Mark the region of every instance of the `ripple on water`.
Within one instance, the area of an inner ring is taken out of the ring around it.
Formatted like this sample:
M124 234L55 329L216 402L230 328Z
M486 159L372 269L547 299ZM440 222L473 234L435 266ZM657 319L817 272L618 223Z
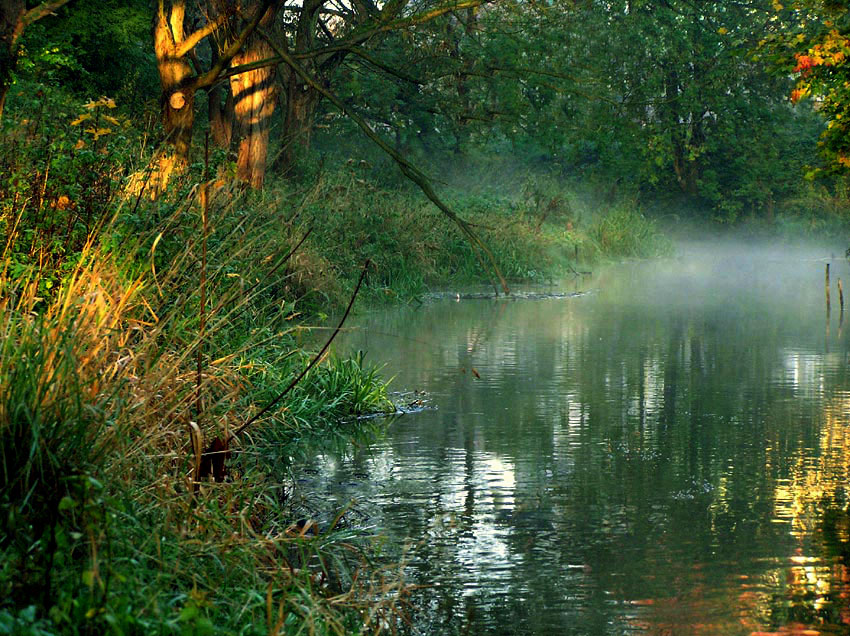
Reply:
M436 410L403 416L392 424L384 441L330 467L330 476L310 478L312 489L342 506L349 499L396 542L412 541L410 579L430 586L419 591L417 628L421 634L725 634L790 633L806 629L848 634L850 527L846 489L850 479L850 391L847 387L848 340L834 317L827 331L822 313L810 311L822 302L822 265L725 259L713 252L710 261L635 265L601 275L599 295L543 303L435 302L416 310L389 311L367 319L359 347L397 376L393 386L427 391ZM369 332L399 335L380 340Z

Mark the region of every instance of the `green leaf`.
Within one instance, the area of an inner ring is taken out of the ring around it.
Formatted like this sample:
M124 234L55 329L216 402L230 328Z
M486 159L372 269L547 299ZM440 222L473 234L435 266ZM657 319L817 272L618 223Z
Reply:
M63 511L71 509L76 506L76 502L71 496L65 495L60 501L58 506L58 510Z

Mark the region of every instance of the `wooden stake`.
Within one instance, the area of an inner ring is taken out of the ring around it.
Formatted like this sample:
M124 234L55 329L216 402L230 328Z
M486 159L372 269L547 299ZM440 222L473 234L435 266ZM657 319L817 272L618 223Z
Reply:
M827 314L829 314L831 309L830 294L830 266L827 262L825 272L825 290L826 306Z
M839 295L840 310L843 314L844 308L844 300L842 282L839 277L837 284Z

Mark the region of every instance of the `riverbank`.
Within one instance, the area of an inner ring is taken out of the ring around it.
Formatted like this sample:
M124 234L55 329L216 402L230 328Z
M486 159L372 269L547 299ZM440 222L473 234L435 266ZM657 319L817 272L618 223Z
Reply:
M0 446L4 469L0 503L0 627L8 633L290 633L343 634L372 632L403 624L410 590L401 567L382 557L378 529L366 529L343 510L336 519L314 519L308 506L291 498L301 459L331 444L339 447L370 443L386 423L357 416L392 409L384 380L363 358L325 358L303 348L304 331L347 305L366 269L356 306L409 302L433 288L482 283L493 277L454 225L410 186L377 181L358 163L348 163L295 182L270 183L260 194L237 187L222 156L196 166L152 199L144 170L124 170L130 135L79 136L93 151L73 150L76 129L35 138L17 155L14 137L5 140L2 204L7 239L0 282L3 340L0 356ZM673 244L632 199L605 203L555 180L525 178L501 189L446 186L442 195L487 245L508 283L544 282L608 259L668 255ZM108 113L108 100L91 107Z
M489 282L498 287L498 275L451 221L417 190L408 185L386 186L370 178L367 169L352 163L341 168L316 175L310 186L295 194L286 184L266 188L261 205L276 208L296 200L292 236L309 235L295 256L291 287L306 308L343 305L351 291L364 261L372 264L364 294L369 303L407 302L434 290ZM500 187L465 188L446 187L442 194L456 214L467 221L489 250L499 271L508 283L541 283L559 279L606 259L655 257L672 253L672 243L635 202L627 199L603 205L560 183L529 177Z
M111 205L115 216L95 232L81 233L73 222L62 236L60 222L81 212L61 195L41 201L43 217L22 216L7 230L8 242L0 283L4 307L0 356L0 451L3 456L0 625L9 633L226 633L267 634L307 630L321 635L372 632L403 623L408 592L401 568L387 565L374 534L345 515L318 523L291 495L300 459L323 447L370 443L386 423L356 416L394 409L378 371L361 359L316 358L299 343L308 325L350 301L368 259L360 304L413 299L432 286L487 280L479 262L459 233L411 191L383 189L349 170L323 175L298 192L285 184L256 195L219 182L206 194L192 173L152 201L140 193L88 202L106 220ZM511 281L542 281L612 249L633 250L643 244L629 227L661 241L652 224L634 208L623 207L588 223L571 200L455 194L453 203L489 246L502 273Z

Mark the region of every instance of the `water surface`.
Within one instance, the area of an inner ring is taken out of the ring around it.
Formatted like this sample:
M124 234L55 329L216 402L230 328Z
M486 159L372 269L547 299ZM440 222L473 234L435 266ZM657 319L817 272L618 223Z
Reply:
M325 477L307 486L342 507L353 500L352 510L384 533L393 545L411 544L409 580L430 586L417 594L417 634L669 634L850 633L850 524L845 511L850 467L850 383L847 376L847 338L833 287L833 311L828 321L824 305L824 252L732 253L710 245L661 263L631 263L609 268L594 277L566 282L556 290L595 289L594 293L575 298L536 300L442 300L363 316L340 348L365 351L372 362L384 363L396 389L425 391L431 409L396 419L382 441L349 457L324 457ZM833 259L832 276L850 279L847 261Z

